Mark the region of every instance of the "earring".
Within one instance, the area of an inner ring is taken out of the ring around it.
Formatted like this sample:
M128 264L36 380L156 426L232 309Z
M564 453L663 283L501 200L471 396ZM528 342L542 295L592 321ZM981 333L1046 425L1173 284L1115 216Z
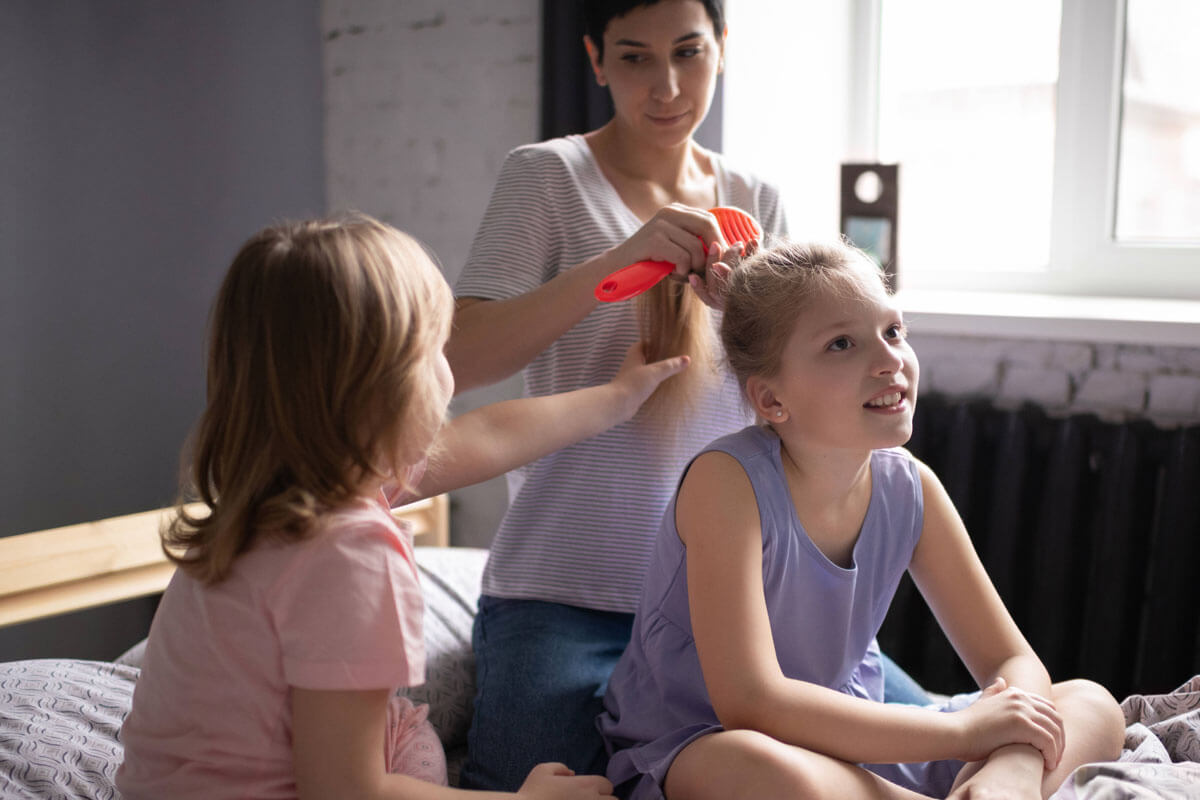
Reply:
M775 416L778 418L783 416L784 412L780 409L775 410Z

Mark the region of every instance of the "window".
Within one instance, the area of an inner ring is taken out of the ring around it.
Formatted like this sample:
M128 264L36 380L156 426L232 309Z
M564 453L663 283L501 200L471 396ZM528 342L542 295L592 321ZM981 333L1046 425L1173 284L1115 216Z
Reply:
M879 71L877 154L880 161L900 164L901 235L905 263L929 270L989 272L1006 269L1026 271L1042 267L1049 261L1055 125L1055 88L1058 75L1059 3L1055 0L1013 0L992 4L954 0L885 0L882 7ZM929 20L937 20L938 34L930 30Z
M1116 239L1123 242L1200 243L1200 50L1191 36L1178 35L1180 30L1200 32L1200 4L1192 0L1130 0L1127 5L1124 63L1122 87L1116 213Z
M1200 94L1195 76L1200 74L1200 3L1190 0L877 0L783 4L730 0L724 132L726 154L782 186L793 231L797 236L826 236L837 231L838 164L844 161L880 161L900 164L899 270L902 287L1200 299Z

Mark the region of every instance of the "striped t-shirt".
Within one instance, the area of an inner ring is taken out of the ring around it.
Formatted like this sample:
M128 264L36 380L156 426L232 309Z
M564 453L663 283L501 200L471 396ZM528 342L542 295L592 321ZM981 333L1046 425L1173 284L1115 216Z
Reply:
M634 612L658 527L685 464L710 441L744 427L750 419L735 382L727 376L689 406L687 420L669 427L640 415L590 439L561 450L509 474L509 507L494 538L483 578L482 593L495 597L537 599L608 611ZM457 296L496 300L520 295L629 238L643 225L604 177L583 136L575 135L517 148L507 156L456 289ZM602 304L534 359L524 370L525 392L536 397L610 381L639 334L634 301ZM767 234L785 234L784 212L775 188L729 167L719 154L709 152L717 177L718 205L741 207L756 217Z

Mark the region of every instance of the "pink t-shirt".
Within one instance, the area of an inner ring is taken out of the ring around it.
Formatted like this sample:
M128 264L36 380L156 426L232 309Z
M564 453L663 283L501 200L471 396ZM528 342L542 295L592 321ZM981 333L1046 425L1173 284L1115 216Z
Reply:
M423 605L412 548L412 534L391 516L382 496L323 516L312 535L299 542L279 543L266 540L236 560L229 578L214 586L202 585L179 569L169 584L154 619L130 714L121 731L126 758L116 778L125 800L141 798L296 798L292 757L290 687L331 690L387 689L424 683Z

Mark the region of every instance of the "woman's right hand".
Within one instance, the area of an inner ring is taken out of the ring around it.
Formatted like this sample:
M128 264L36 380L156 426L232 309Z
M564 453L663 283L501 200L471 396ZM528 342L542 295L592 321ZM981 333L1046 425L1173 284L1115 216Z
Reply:
M1057 766L1064 747L1064 734L1062 718L1050 701L1036 694L1008 686L1003 678L997 678L972 705L955 713L962 722L963 751L957 755L965 761L977 761L986 758L997 748L1012 744L1028 744L1040 750L1046 770L1050 770Z
M663 207L637 231L625 241L610 251L615 261L624 266L642 261L666 261L675 265L672 275L674 279L686 281L691 274L705 275L709 266L720 258L727 246L715 217L709 211L675 203Z
M532 769L517 793L517 797L527 800L595 800L595 798L606 798L613 800L612 785L605 777L597 775L588 775L578 776L564 764L551 762L539 764Z

